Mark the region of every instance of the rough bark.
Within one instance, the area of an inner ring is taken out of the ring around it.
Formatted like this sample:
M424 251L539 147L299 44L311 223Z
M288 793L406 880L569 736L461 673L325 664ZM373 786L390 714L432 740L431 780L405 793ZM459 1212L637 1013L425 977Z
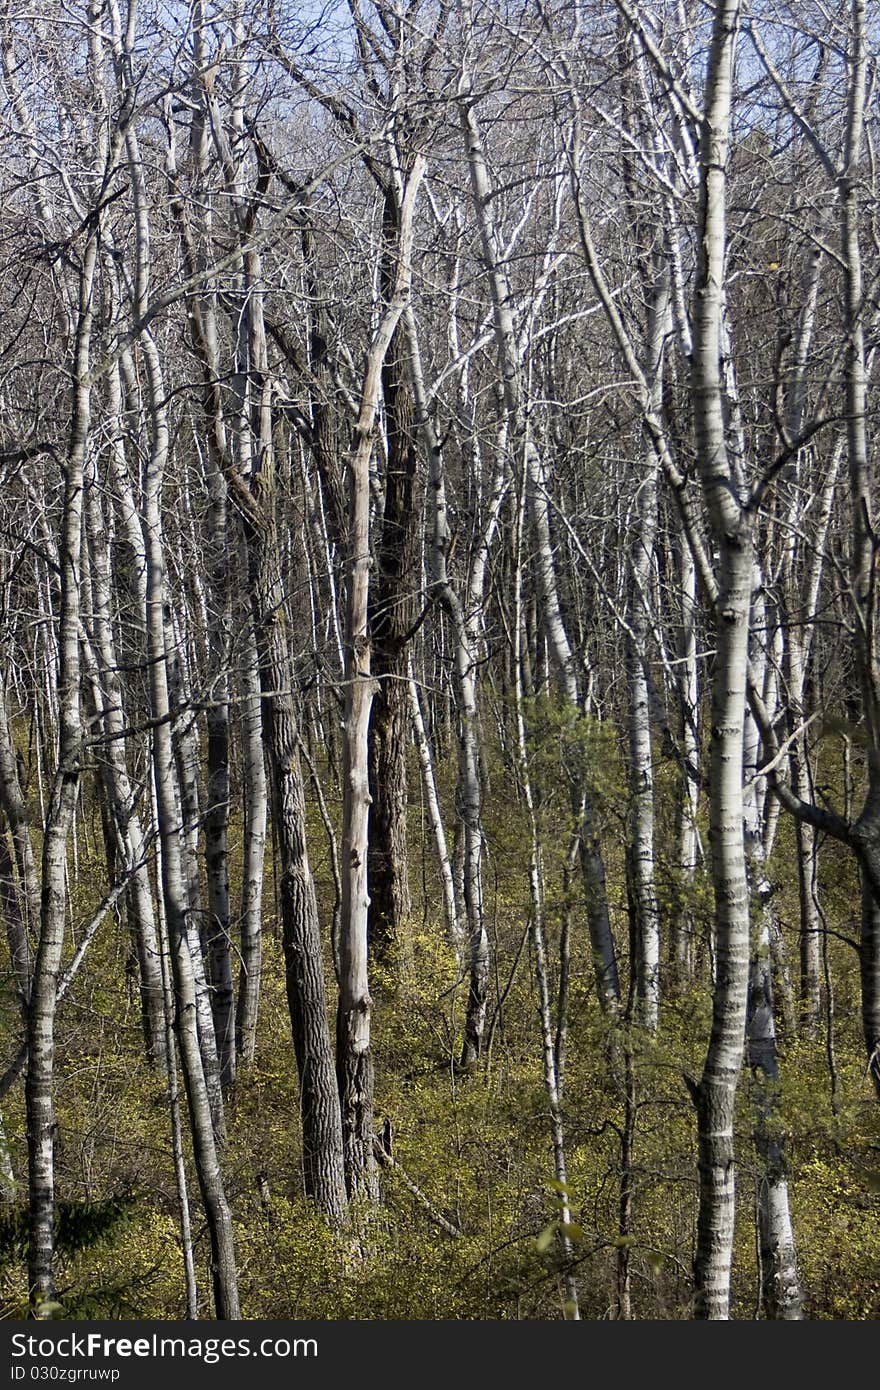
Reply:
M299 753L299 726L293 695L293 678L286 637L268 459L264 458L263 470L251 480L259 496L262 515L247 531L249 582L262 688L263 738L269 759L273 823L278 846L278 876L287 997L300 1086L300 1103L303 1132L303 1175L305 1191L334 1224L343 1221L346 1211L340 1112L327 1019L326 993L316 895L305 839L305 796Z
M783 1135L777 1101L779 1075L773 1003L769 934L759 923L757 944L750 965L748 1019L748 1061L752 1072L753 1136L760 1167L757 1177L758 1191L758 1231L760 1255L762 1302L767 1319L798 1320L803 1317L803 1302L791 1216Z
M406 177L399 168L399 222L393 290L376 328L367 356L362 383L359 415L348 460L349 506L345 641L345 699L343 729L343 812L341 866L342 879L336 1060L341 1108L348 1194L378 1200L378 1189L372 1129L373 1069L370 1026L372 1005L368 975L368 827L370 800L368 764L369 721L375 686L371 665L372 647L369 625L370 556L370 458L383 369L396 327L409 300L414 203L425 169L423 157L416 156Z
M416 520L415 493L417 457L412 394L406 371L406 348L402 325L396 325L381 372L386 446L383 513L376 553L376 577L370 595L370 628L372 639L372 667L377 683L371 709L369 744L370 831L368 857L370 896L368 931L370 950L394 968L411 911L407 844L408 644L416 615ZM382 292L386 300L393 292L394 244L399 230L395 199L389 188L384 196Z

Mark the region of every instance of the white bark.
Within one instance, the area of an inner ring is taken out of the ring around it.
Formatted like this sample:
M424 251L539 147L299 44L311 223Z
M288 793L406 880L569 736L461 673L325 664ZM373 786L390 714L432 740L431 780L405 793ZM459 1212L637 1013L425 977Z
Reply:
M92 590L91 625L95 652L87 657L87 675L91 686L92 702L106 740L101 752L100 767L110 808L115 820L127 870L136 865L127 895L130 921L139 963L142 1018L147 1057L163 1065L166 1057L161 967L148 866L145 862L145 841L143 825L129 771L124 735L126 712L123 687L119 677L112 621L112 593L110 560L106 539L106 523L96 471L90 467L86 514Z
M721 366L726 247L726 175L731 121L733 60L739 14L738 0L724 0L715 7L700 144L699 257L695 297L692 381L697 462L719 560L719 592L716 604L716 660L711 699L710 839L717 947L712 1032L702 1076L697 1091L700 1198L695 1275L695 1309L700 1318L728 1319L735 1202L734 1103L743 1054L749 965L749 904L743 829L743 753L749 625L754 564L751 525L739 495L729 448Z
M434 770L434 763L422 713L418 689L412 670L411 658L408 688L413 733L419 760L431 834L433 839L442 888L444 915L447 939L455 954L456 960L461 964L464 941L457 910L454 880Z
M247 615L241 681L243 698L241 713L241 738L244 768L244 842L240 917L241 963L236 1012L236 1049L242 1063L251 1064L254 1058L262 966L262 905L268 798L264 750L262 741L259 663L253 624Z
M45 824L42 855L40 933L34 962L28 1012L28 1070L25 1090L28 1133L29 1243L28 1273L31 1308L39 1317L39 1304L55 1300L54 1235L55 1193L54 1154L56 1127L54 1106L55 1014L67 903L67 848L79 787L82 743L79 638L80 610L80 560L82 537L84 466L90 426L91 394L86 379L89 366L94 309L94 283L98 252L96 231L88 238L78 279L78 309L73 361L73 409L66 465L60 558L61 568L61 603L58 634L59 664L58 672L59 728L58 762Z
M368 620L370 576L370 461L383 364L395 329L409 300L414 206L424 169L424 159L417 155L402 187L394 291L382 314L367 355L357 424L349 461L349 568L346 593L345 655L345 699L343 757L342 896L340 934L340 986L337 1022L337 1061L348 1194L362 1193L372 1201L378 1198L372 1129L373 1069L370 1039L371 1001L368 976L368 822L369 814L368 739L370 712L374 688Z
M166 624L168 597L162 527L161 495L170 449L167 396L158 348L151 329L141 328L139 339L147 386L150 450L144 485L142 524L146 567L147 642L151 712L153 722L152 763L161 851L161 883L165 905L176 1000L176 1025L192 1129L194 1158L210 1236L215 1313L218 1319L236 1319L240 1315L231 1211L225 1193L210 1097L199 1036L198 1002L190 942L190 909L181 836L180 799L172 735ZM126 153L134 205L136 236L131 308L135 324L143 324L148 302L151 265L151 248L143 165L135 128L129 124L126 134ZM111 0L114 58L121 95L129 101L134 88L131 61L136 13L134 3L129 7L127 28L123 30L116 0Z

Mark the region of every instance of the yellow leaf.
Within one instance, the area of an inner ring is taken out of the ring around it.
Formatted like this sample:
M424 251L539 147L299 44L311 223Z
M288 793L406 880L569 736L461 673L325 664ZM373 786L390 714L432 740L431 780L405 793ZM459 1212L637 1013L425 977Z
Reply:
M549 1248L553 1242L557 1231L557 1223L554 1222L543 1229L536 1239L536 1249L539 1254L544 1254Z

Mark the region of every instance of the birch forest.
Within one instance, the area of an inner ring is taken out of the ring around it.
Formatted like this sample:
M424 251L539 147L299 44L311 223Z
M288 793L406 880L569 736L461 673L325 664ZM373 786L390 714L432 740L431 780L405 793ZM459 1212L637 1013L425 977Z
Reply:
M878 15L861 0L0 0L0 1317L84 1319L872 1319L880 1315L880 497L875 473L880 299Z

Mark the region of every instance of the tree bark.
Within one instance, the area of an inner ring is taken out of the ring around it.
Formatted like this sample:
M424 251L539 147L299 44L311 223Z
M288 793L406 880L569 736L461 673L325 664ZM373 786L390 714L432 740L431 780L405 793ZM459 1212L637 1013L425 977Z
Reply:
M226 1196L209 1091L199 1034L197 993L190 945L189 900L182 841L181 800L176 771L166 632L170 616L162 527L161 496L170 447L167 394L157 345L150 328L140 329L139 338L146 376L150 449L144 484L142 524L146 565L147 644L152 731L152 761L161 856L161 886L164 900L176 1002L176 1028L192 1130L193 1154L209 1232L215 1313L218 1320L240 1317L232 1217ZM151 245L144 170L139 143L133 127L128 125L125 137L128 171L132 188L136 235L131 311L135 323L143 324L148 301L151 269ZM116 0L111 0L114 62L122 100L130 101L135 87L131 59L134 11L129 10L127 30L123 31Z
M244 769L244 842L240 918L241 958L236 1017L236 1050L241 1063L251 1065L254 1057L262 968L262 903L268 798L264 751L262 739L259 659L252 619L247 614L242 673L241 739Z
M399 964L402 935L412 910L408 868L407 829L408 641L417 614L415 489L417 460L412 395L406 372L406 348L402 326L397 323L381 372L386 444L385 498L379 542L376 548L376 578L370 598L370 629L372 637L372 669L377 681L371 709L369 747L370 828L368 858L370 897L368 932L370 951L393 968ZM389 187L384 195L382 293L386 300L394 293L393 255L399 228L394 195Z
M373 1075L370 1026L372 1005L368 976L368 823L369 815L368 732L375 682L371 668L372 647L368 621L370 580L370 458L383 369L396 327L409 300L414 204L425 167L423 157L416 156L405 179L398 168L400 207L394 286L367 352L358 419L348 461L349 507L345 642L345 696L343 746L342 900L341 904L339 993L336 1060L341 1109L348 1194L374 1200L379 1199L372 1129Z
M73 402L65 474L62 531L59 557L61 568L61 594L58 633L59 742L57 767L48 808L43 839L39 939L34 960L27 1020L28 1069L25 1088L28 1146L29 1240L28 1275L31 1313L39 1318L41 1305L55 1301L54 1232L55 1202L54 1148L57 1128L54 1107L55 1015L67 904L67 848L79 790L82 750L79 635L80 613L80 565L83 523L84 466L91 418L91 393L87 382L94 315L94 285L98 251L96 230L88 239L78 279L78 300L73 359Z
M738 0L724 0L716 6L707 71L705 107L700 136L699 254L695 295L692 385L697 462L719 559L719 593L716 602L716 655L711 697L710 845L715 908L716 967L711 1036L700 1083L696 1090L700 1191L697 1244L694 1267L696 1315L708 1319L728 1319L735 1204L734 1106L743 1053L749 970L749 903L743 828L743 749L749 628L754 567L752 524L740 501L728 451L720 361L726 250L726 172L731 114L733 61L739 12Z

